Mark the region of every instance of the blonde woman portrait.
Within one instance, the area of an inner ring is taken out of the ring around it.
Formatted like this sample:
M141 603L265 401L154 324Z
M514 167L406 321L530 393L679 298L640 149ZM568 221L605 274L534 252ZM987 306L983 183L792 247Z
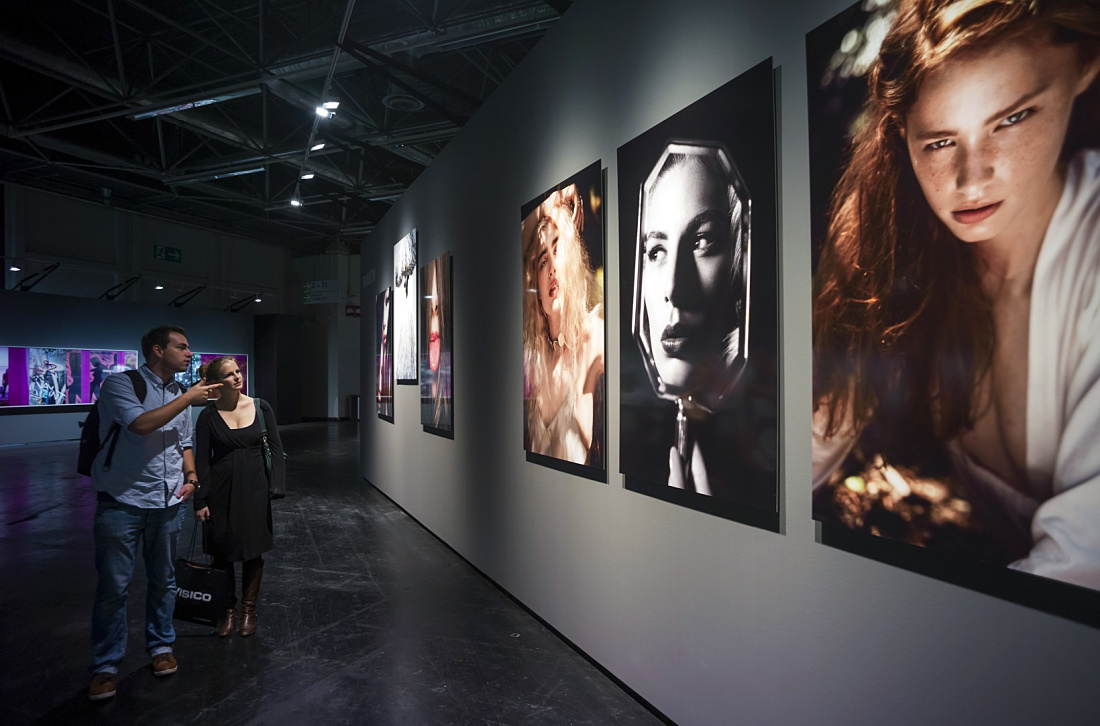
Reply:
M521 222L523 290L523 348L525 421L524 442L527 452L604 470L604 333L602 280L592 262L597 254L602 272L602 231L592 208L601 204L598 162L567 183L536 201ZM589 200L586 220L585 197Z

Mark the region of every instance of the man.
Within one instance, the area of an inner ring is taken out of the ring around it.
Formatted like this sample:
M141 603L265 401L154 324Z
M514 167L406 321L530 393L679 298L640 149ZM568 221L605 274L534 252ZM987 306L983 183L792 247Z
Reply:
M638 274L633 331L654 391L662 398L677 401L676 441L669 451L669 486L716 496L722 487L715 474L715 460L728 445L712 430L714 415L739 379L747 357L747 337L749 230L749 197L738 174L721 145L669 143L642 186L638 244Z
M193 427L189 407L206 402L208 392L221 386L201 381L183 393L173 374L187 370L192 355L183 328L163 325L149 331L142 337L142 351L147 363L139 369L146 389L143 401L127 374L113 374L103 382L100 395L100 441L105 440L113 422L121 426L109 467L105 465L109 447L102 448L92 467L92 485L97 494L94 533L98 582L92 618L93 676L88 695L94 701L115 696L118 664L125 654L127 637L126 598L140 541L148 583L146 597L146 642L155 677L175 673L178 666L172 652L175 635L172 621L175 598L174 559L183 513L179 505L189 499L199 486L191 445Z

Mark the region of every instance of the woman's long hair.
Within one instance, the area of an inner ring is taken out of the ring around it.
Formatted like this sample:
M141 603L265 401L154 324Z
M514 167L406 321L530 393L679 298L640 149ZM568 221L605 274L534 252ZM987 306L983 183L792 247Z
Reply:
M976 248L958 241L932 212L916 180L902 133L904 120L929 72L964 53L983 49L1005 40L1026 36L1079 45L1083 63L1096 56L1100 42L1100 7L1095 0L904 0L868 78L868 96L847 164L831 201L827 236L815 278L813 307L814 407L826 406L829 437L850 423L859 431L873 416L887 447L950 439L971 427L984 402L976 400L977 385L990 369L995 340L991 306L981 289ZM1078 132L1095 136L1098 124L1071 126L1065 154L1091 143ZM1078 99L1075 121L1095 99L1096 85Z
M547 433L538 401L538 392L544 375L549 370L553 349L547 317L542 308L538 287L538 264L540 245L555 229L558 234L558 264L556 273L561 304L561 327L558 342L563 348L562 371L573 382L580 373L580 354L587 328L587 316L599 300L599 291L582 235L583 225L583 203L575 188L568 187L564 190L552 192L548 199L526 218L521 226L524 293L522 306L525 395L527 418L527 432L532 451L546 444Z

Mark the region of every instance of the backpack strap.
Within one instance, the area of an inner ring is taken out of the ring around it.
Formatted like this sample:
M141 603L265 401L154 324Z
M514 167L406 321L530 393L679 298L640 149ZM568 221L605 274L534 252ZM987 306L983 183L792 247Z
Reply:
M261 428L262 445L264 454L266 475L270 476L272 472L272 461L268 437L268 431L260 402L260 399L253 397L254 404L256 409L256 416Z
M139 370L126 370L124 372L131 381L140 403L144 403L148 390L148 385L144 377Z
M121 432L121 427L118 421L113 421L103 445L108 445L109 440L109 447L104 461L103 470L108 472L110 469L114 451ZM143 403L148 391L148 384L139 370L127 370L123 372L130 379L140 403Z

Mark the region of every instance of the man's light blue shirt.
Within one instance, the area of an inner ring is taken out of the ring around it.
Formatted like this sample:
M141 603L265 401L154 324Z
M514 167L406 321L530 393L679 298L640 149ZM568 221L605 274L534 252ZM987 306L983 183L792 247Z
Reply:
M146 381L148 390L144 402L140 401L128 376L122 373L112 374L102 384L98 404L100 408L100 440L104 442L113 422L118 422L121 428L109 471L103 468L109 445L104 446L93 463L91 477L93 490L105 492L118 502L144 509L166 508L181 503L176 494L183 485L183 450L192 447L192 420L189 406L160 429L143 436L129 431L130 424L142 414L161 407L182 395L181 386L172 379L166 384L150 371L145 364L138 369Z

